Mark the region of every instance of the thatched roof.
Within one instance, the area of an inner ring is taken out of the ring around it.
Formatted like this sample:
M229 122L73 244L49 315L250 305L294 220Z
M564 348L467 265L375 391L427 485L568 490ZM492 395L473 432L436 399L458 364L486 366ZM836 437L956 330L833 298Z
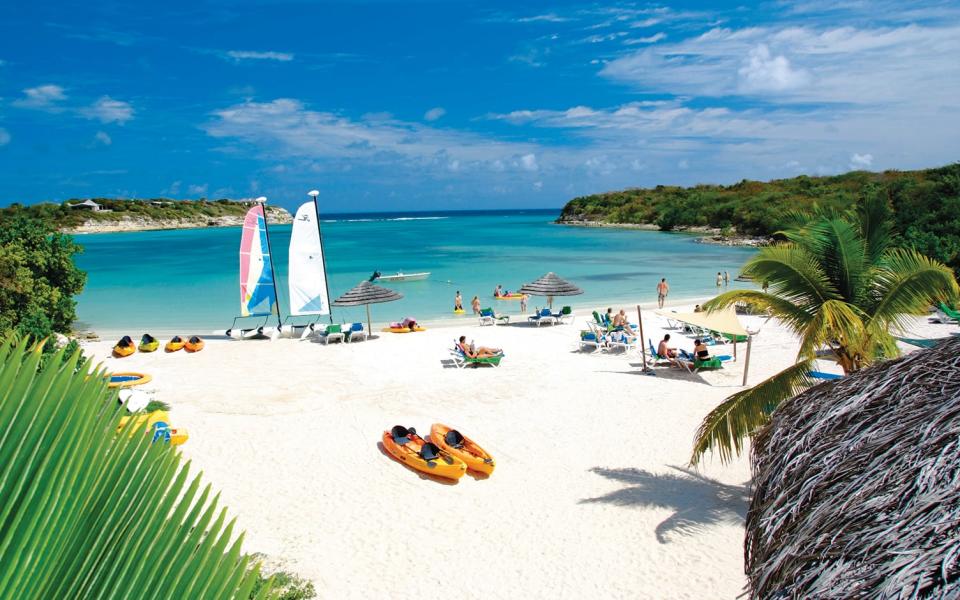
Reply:
M779 407L754 441L753 461L755 492L746 521L746 566L752 598L931 598L960 597L960 337L952 337L930 350L918 351L902 359L885 362L842 380L820 384Z
M403 296L399 293L390 289L375 285L368 281L364 281L359 284L335 300L332 304L334 306L343 307L365 305L377 303L389 302L401 299Z
M583 290L571 283L561 278L552 272L550 272L535 281L524 285L520 288L519 292L539 296L570 296L584 294Z

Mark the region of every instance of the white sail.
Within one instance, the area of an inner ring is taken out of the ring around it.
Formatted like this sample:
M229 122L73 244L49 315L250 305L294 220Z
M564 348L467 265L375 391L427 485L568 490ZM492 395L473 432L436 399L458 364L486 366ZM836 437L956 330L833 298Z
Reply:
M290 315L327 315L330 311L327 293L326 279L316 207L313 201L308 201L299 207L293 223L289 251L289 275Z

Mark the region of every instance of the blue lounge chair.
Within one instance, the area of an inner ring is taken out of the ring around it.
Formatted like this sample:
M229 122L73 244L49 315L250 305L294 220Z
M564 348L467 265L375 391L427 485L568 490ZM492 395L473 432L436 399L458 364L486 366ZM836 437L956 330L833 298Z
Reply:
M554 324L558 322L551 312L547 307L546 309L541 309L535 314L529 317L528 318L528 322L535 323L538 327L544 323Z

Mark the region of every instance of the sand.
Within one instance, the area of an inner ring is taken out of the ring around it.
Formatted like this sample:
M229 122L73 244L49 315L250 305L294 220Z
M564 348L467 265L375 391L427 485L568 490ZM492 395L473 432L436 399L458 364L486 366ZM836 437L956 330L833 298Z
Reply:
M139 354L123 359L103 359L111 370L141 370L154 376L146 391L172 405L172 425L189 429L190 440L181 450L217 489L246 534L245 552L260 552L314 582L320 598L362 598L413 594L462 598L540 597L563 598L733 598L743 591L743 521L748 501L749 464L744 457L728 465L708 460L698 471L687 468L694 431L706 413L741 386L743 358L721 371L692 374L661 368L654 377L641 374L639 352L622 355L587 355L575 350L585 311L571 325L534 327L524 325L481 327L469 316L455 327L433 327L419 334L383 334L363 343L329 345L291 340L257 341L208 340L206 349L196 354ZM484 445L498 460L496 472L485 481L467 476L453 486L422 476L386 456L378 444L382 432L396 424L414 426L425 436L434 421L452 425ZM749 382L757 382L793 362L798 344L775 322L768 322L754 340ZM479 344L505 348L502 368L456 369L448 361L454 337L462 333ZM648 311L644 319L647 337L658 340L666 323ZM951 326L929 326L916 336L935 337ZM98 357L106 356L112 341L87 346ZM747 316L742 322L754 330L762 321ZM689 350L693 345L674 331L674 339Z

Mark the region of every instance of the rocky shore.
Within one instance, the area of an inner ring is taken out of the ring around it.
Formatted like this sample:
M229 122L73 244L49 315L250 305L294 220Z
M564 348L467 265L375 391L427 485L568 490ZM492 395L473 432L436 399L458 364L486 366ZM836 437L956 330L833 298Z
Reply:
M696 226L676 227L671 231L680 233L703 234L696 239L697 243L731 246L754 247L762 247L772 243L772 238L765 237L738 235L723 235L721 231L716 228ZM641 230L652 231L660 231L660 227L652 223L614 223L585 220L569 220L560 218L555 223L570 226Z
M158 219L147 216L140 216L124 215L111 219L100 215L96 218L91 218L76 226L61 229L65 233L81 234L94 233L132 232L138 231L219 227L237 227L242 226L245 214L210 217L189 217L174 219ZM270 224L288 224L292 222L292 216L287 210L276 206L267 206L267 217Z

